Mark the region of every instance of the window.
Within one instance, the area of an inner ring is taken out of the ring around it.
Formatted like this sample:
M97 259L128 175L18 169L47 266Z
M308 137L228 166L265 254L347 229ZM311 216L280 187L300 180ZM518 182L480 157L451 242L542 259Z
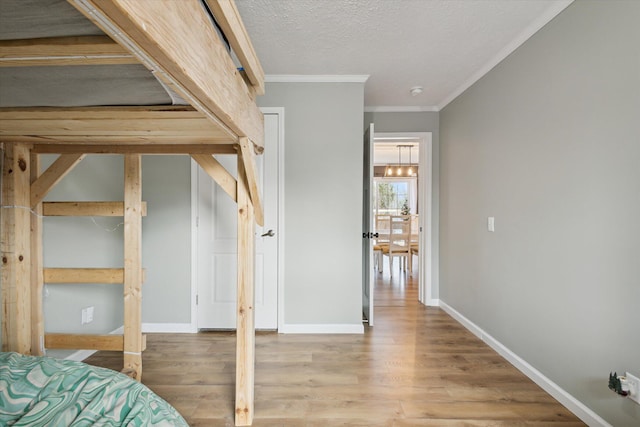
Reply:
M399 215L416 214L416 178L375 178L374 181L374 214L380 214Z

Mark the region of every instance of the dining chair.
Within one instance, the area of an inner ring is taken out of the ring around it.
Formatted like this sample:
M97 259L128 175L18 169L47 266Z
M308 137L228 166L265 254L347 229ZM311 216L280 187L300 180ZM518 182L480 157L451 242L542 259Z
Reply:
M385 248L388 248L389 244L390 224L391 215L385 214L375 214L375 227L374 231L377 236L374 240L373 244L374 262L375 267L379 273L383 273L383 253Z
M389 242L387 246L382 246L382 254L388 256L389 260L390 274L393 277L393 258L401 258L399 269L400 272L404 266L405 272L408 266L410 272L412 267L410 252L410 245L411 223L408 216L391 216L390 221L389 238Z

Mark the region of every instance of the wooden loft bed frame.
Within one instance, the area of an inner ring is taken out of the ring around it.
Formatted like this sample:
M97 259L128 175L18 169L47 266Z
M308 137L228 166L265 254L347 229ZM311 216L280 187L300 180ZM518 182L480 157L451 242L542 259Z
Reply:
M45 347L124 351L124 371L141 380L145 339L141 330L141 288L144 273L141 264L141 217L147 209L141 198L141 155L146 154L189 154L222 188L238 205L238 278L235 425L251 425L254 413L253 404L255 345L254 314L254 223L263 224L263 213L256 173L255 157L264 148L263 117L255 102L255 96L264 93L264 75L233 0L204 0L243 66L243 72L237 69L199 0L67 0L78 10L109 36L64 37L44 39L0 41L0 66L60 66L141 63L154 72L157 78L188 102L190 106L39 108L0 108L0 142L3 151L1 228L2 258L3 350L41 356ZM124 216L124 269L47 269L42 266L42 215L93 216ZM120 336L44 334L42 292L44 283L124 283L124 334ZM85 154L123 154L125 156L124 202L42 203L43 197L85 156ZM214 154L238 154L238 176L237 180L216 161ZM39 154L54 153L61 155L46 171L40 173Z

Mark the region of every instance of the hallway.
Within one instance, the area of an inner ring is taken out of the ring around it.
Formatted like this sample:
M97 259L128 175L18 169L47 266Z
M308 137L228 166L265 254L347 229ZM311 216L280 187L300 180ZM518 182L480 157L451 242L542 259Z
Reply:
M421 306L417 301L417 282L401 274L391 279L386 275L379 275L376 287L376 319L374 328L365 327L365 335L287 335L272 333L258 333L256 341L255 426L295 426L316 427L339 426L493 426L577 427L585 425L547 394L440 309ZM235 338L233 333L208 332L197 334L148 334L148 348L143 355L143 382L177 408L192 426L232 426L235 371ZM120 369L122 364L120 353L100 352L88 359L89 363Z

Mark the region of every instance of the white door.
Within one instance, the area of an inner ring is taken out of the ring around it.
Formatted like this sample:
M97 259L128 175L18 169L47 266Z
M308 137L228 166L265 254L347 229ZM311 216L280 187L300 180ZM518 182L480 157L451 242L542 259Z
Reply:
M363 234L362 256L363 260L363 290L362 294L363 314L364 318L368 321L369 326L373 326L374 318L374 281L375 277L372 273L373 265L373 258L371 234L373 231L372 199L373 163L374 126L372 122L369 127L365 132L364 137L363 168L363 226L362 230Z
M198 167L198 266L197 270L198 278L197 305L198 329L236 329L237 271L237 205L202 169ZM257 171L264 207L264 227L256 226L255 255L255 329L278 329L278 206L279 118L278 114L265 114L265 145L264 154L256 157ZM237 177L237 155L215 155L216 159L235 177Z

